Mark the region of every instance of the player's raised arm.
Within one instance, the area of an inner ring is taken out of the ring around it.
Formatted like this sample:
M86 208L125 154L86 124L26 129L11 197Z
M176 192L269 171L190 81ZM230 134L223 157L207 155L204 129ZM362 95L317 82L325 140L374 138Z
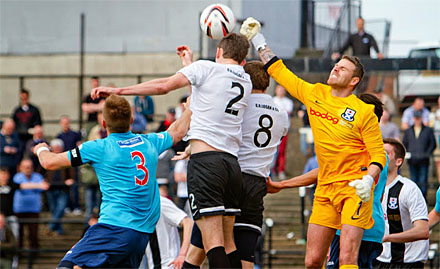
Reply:
M71 167L71 163L68 157L68 152L56 153L50 152L49 147L46 143L40 143L34 147L33 152L38 158L40 163L44 169L49 170L55 170L60 169L66 167Z
M99 87L92 89L91 94L91 98L95 99L99 97L106 97L111 94L124 95L161 95L166 94L171 91L185 87L190 85L189 81L182 73L178 73L169 77L165 78L154 79L149 81L134 85L126 87L119 88L103 87Z
M182 46L177 47L176 52L177 54L180 58L184 67L190 65L192 62L193 64L193 53L191 49L187 46L184 45Z

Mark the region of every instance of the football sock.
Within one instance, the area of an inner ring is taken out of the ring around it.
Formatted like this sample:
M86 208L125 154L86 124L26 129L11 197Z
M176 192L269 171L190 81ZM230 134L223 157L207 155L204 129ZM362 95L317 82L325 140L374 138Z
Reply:
M209 263L209 268L231 268L228 257L227 256L225 250L223 246L219 246L213 248L208 251L206 255L207 255Z
M240 256L238 250L236 250L228 254L227 255L228 258L232 268L242 268L242 265Z

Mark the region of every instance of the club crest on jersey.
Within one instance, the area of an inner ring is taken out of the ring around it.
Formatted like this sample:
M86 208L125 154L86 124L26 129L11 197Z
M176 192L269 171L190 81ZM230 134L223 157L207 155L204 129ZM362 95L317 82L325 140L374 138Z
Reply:
M397 200L398 202L397 198L395 198L391 197L389 201L388 208L393 209L397 209L398 207Z
M351 121L350 122L354 121L354 116L356 113L356 111L349 108L346 108L345 112L341 114L341 117L347 121Z

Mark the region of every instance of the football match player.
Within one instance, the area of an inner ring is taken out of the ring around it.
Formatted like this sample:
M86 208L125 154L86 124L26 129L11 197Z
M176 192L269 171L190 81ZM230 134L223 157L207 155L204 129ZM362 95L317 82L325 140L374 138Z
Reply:
M49 170L55 170L63 167L78 166L88 163L93 166L97 174L102 194L102 201L98 223L90 227L82 239L68 251L57 268L97 267L104 268L112 267L127 268L138 268L151 234L154 230L160 215L160 200L156 174L158 155L183 138L189 128L190 112L184 113L182 117L171 125L166 132L143 135L135 135L129 130L133 119L130 105L125 98L114 95L110 95L105 102L103 112L103 125L107 130L108 136L103 139L86 142L70 151L57 154L49 151L48 144L41 143L34 147L34 151L43 167Z
M286 135L289 127L288 117L284 110L275 104L271 96L266 94L266 90L270 82L270 77L264 69L264 65L259 61L252 61L244 64L244 70L250 75L253 87L249 102L244 114L242 127L243 131L243 136L238 154L238 161L241 168L243 180L243 192L241 198L241 215L236 217L234 228L234 240L239 253L243 268L253 268L255 247L258 237L261 233L263 218L263 197L267 194L266 180L269 176L271 165L278 146L281 142L282 137ZM196 225L193 230L191 245L183 268L199 268L204 259L203 244L200 232ZM184 66L192 62L192 57L185 57L193 54L188 47L181 47L179 52Z
M268 46L263 35L259 33L260 27L259 22L252 18L248 18L243 24L240 32L245 35L251 40L266 68L269 74L294 97L306 105L315 142L315 146L319 167L318 183L315 194L313 210L309 222L305 263L307 268L319 268L323 266L326 255L337 229L341 229L340 242L340 268L357 268L359 250L364 229L372 228L374 222L372 217L373 203L371 198L374 186L374 180L380 173L386 162L386 157L378 121L373 112L373 107L366 104L360 100L352 93L363 77L364 70L362 65L357 57L345 56L337 63L331 71L326 85L321 83L311 84L297 77L275 55Z
M249 43L244 35L232 33L222 39L218 44L215 62L199 60L181 69L173 76L154 80L123 88L117 88L99 87L92 90L92 97L106 96L110 93L125 95L150 95L165 94L170 91L188 86L192 87L191 109L192 113L190 130L187 135L191 146L191 155L188 166L188 196L193 217L201 231L205 250L209 261L209 266L213 268L220 268L241 267L241 262L233 238L233 231L235 216L240 213L239 202L242 185L242 178L237 156L242 135L241 126L243 119L244 110L247 105L252 88L251 79L242 66L249 49Z
M380 254L382 251L382 240L385 229L385 225L384 214L381 203L381 199L387 179L388 165L388 160L387 163L381 172L376 184L374 191L373 204L373 211L374 227L364 231L359 253L358 262L360 268L372 268L375 260ZM319 168L311 171L303 175L279 182L274 182L270 180L267 182L268 192L271 193L275 193L286 188L300 187L318 183L317 182ZM327 264L327 269L335 268L339 268L339 252L340 230L338 230L335 237L332 242L330 254ZM375 106L374 111L379 121L383 113L383 104L375 95L363 93L358 98L368 104L371 104Z

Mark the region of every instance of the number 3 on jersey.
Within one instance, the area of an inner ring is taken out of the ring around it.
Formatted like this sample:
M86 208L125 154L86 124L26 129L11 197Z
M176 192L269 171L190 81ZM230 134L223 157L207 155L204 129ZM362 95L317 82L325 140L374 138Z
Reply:
M134 158L137 157L140 159L140 163L137 163L136 165L136 169L138 170L142 170L145 174L145 176L141 179L140 179L135 176L135 184L138 185L142 186L146 184L147 184L149 175L147 168L145 166L145 158L143 154L139 151L135 151L131 152L132 161L134 161Z

